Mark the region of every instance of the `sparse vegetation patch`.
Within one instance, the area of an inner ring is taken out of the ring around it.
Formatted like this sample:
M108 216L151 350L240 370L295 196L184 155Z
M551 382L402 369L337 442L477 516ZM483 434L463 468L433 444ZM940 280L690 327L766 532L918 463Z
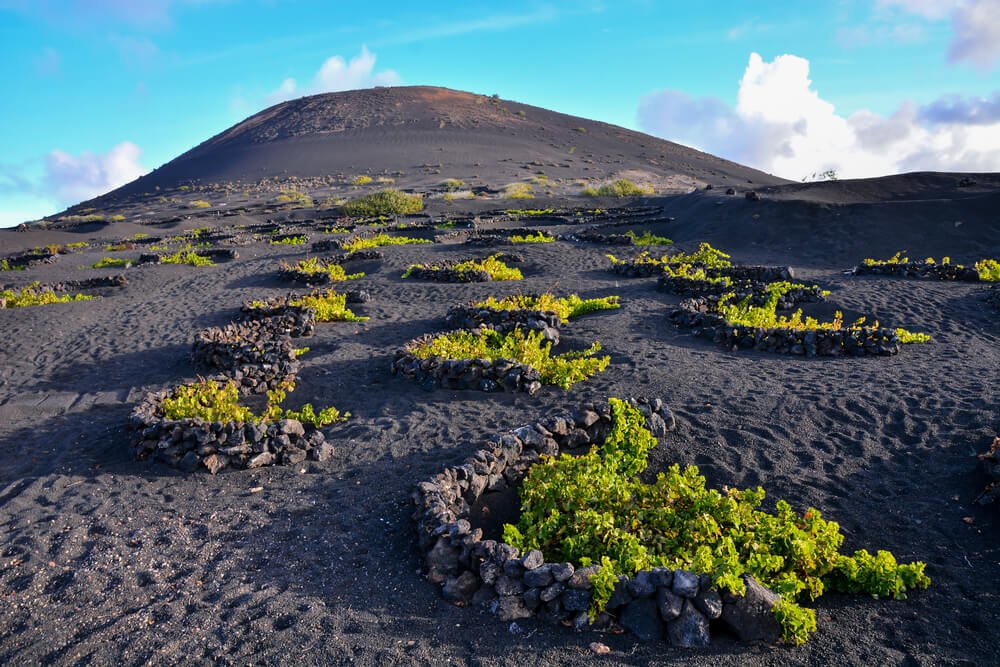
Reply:
M348 215L355 217L371 217L385 215L418 213L423 209L423 199L420 195L404 193L398 190L386 189L348 201L342 207L343 211Z
M0 309L49 305L59 303L93 300L95 297L82 294L71 295L67 294L58 295L50 288L44 286L37 282L33 282L19 290L11 289L0 290Z

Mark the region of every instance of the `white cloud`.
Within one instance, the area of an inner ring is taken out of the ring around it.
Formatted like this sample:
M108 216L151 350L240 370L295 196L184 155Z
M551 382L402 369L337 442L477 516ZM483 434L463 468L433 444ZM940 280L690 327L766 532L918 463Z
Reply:
M44 190L63 204L74 204L105 193L131 181L148 172L138 161L142 151L136 144L124 140L106 153L100 154L85 152L77 156L71 155L60 150L53 150L45 158Z
M308 86L300 87L294 78L287 78L265 98L268 105L302 96L323 93L366 88L382 85L396 85L402 80L394 70L375 71L376 55L370 52L364 45L358 55L347 61L340 55L333 56L324 61Z
M983 70L991 70L1000 58L1000 0L876 0L876 8L883 10L900 9L928 20L941 20L950 16L953 33L947 56L949 63L967 62Z
M741 82L735 107L713 98L695 99L679 91L667 90L652 93L641 100L638 113L639 126L650 133L794 180L833 169L842 177L868 177L915 170L968 171L1000 171L1000 92L989 99L943 98L923 108L906 101L893 115L886 117L864 110L844 117L811 86L808 60L792 55L779 56L769 63L753 52Z

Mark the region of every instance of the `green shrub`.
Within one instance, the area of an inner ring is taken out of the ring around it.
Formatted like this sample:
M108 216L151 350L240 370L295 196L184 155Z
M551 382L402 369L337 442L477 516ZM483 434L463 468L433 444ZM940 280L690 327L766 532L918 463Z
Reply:
M8 259L4 258L5 259L0 259L0 271L15 271L26 270L27 267L23 265L19 265L11 263Z
M307 241L307 237L303 235L297 236L288 236L278 240L269 240L269 244L274 245L304 245Z
M509 359L536 369L540 373L542 383L567 389L577 382L584 380L605 369L610 361L610 357L593 357L602 348L597 341L587 350L551 356L552 343L544 340L542 332L525 332L518 328L506 334L486 329L478 332L458 331L440 335L411 350L417 358L472 359Z
M642 186L638 185L631 181L626 179L618 179L610 183L602 185L595 189L591 187L584 188L582 192L584 196L616 197L620 198L629 196L650 195L654 193L653 187L648 185Z
M681 278L693 281L710 283L718 285L722 287L727 287L731 285L732 281L729 277L723 276L711 276L707 275L704 269L699 267L697 269L690 264L663 264L661 267L665 275L676 278Z
M442 182L441 184L446 190L450 192L454 192L458 190L464 186L465 182L459 179L449 178Z
M81 241L77 242L67 243L64 248L68 249L73 250L85 248L89 245L87 241ZM136 237L137 239L139 235L137 233Z
M0 309L8 308L38 306L79 301L92 300L96 297L80 294L72 295L67 294L58 295L50 288L43 288L40 283L36 281L19 290L9 289L0 290Z
M925 343L931 341L931 336L927 334L911 332L903 328L896 328L895 332L898 337L901 344L916 344Z
M352 180L352 185L359 186L367 185L373 182L373 177L366 175L361 175Z
M554 209L549 208L547 209L508 209L503 212L509 216L519 217L524 216L534 216L549 215L555 213Z
M122 267L127 268L132 265L132 260L121 258L116 258L104 257L91 266L95 269L114 267Z
M513 235L509 237L512 243L547 243L554 242L556 238L539 231L535 234L519 235Z
M333 289L328 291L315 293L290 300L289 305L314 309L316 314L315 318L317 322L331 322L336 321L359 322L365 322L370 318L355 315L351 310L346 308L346 295L338 294Z
M211 266L215 264L210 258L200 255L196 252L188 245L169 255L166 255L161 258L161 263L168 264L172 264L198 266Z
M130 241L125 241L119 243L106 245L104 249L109 252L114 252L130 250L135 250L135 244Z
M575 294L559 298L550 293L545 293L537 296L518 295L497 299L492 297L473 303L472 307L485 308L496 310L535 310L555 312L562 322L566 322L575 317L598 311L619 308L619 296L611 296L584 300Z
M288 203L297 208L306 208L314 206L314 200L307 194L293 189L281 192L275 199L275 203Z
M347 215L358 217L372 217L382 215L417 213L423 209L423 198L419 195L412 195L396 190L386 189L351 200L344 204L342 208Z
M385 246L434 243L432 240L408 237L398 237L383 233L378 233L373 236L365 237L358 236L347 241L341 244L341 248L349 252L353 252L361 250L381 247Z
M532 185L525 183L513 183L506 186L505 185L503 197L509 199L529 199L534 198Z
M981 281L994 282L1000 281L1000 262L993 259L982 259L974 265Z
M404 273L401 278L409 278L413 270L417 268L439 270L452 270L460 273L476 271L485 271L493 281L521 280L523 276L519 269L508 266L494 255L482 260L469 260L446 267L433 264L418 264L410 265Z
M642 252L632 260L620 260L612 254L605 255L611 260L612 264L621 264L625 263L658 265L662 267L683 265L684 264L707 268L725 268L731 266L730 255L714 248L709 243L701 243L697 251L687 254L682 252L667 256L667 255L657 258L650 256L647 251Z
M189 202L188 206L191 208L202 209L211 207L211 205L208 201L202 200L194 200Z
M289 271L295 271L310 275L316 275L322 273L327 274L331 281L341 281L355 279L363 277L364 273L347 274L343 267L338 264L328 263L314 257L300 260L292 266L283 260L278 264L282 270Z
M659 566L709 574L717 587L740 595L746 590L742 576L747 573L784 598L773 610L788 642L802 643L815 628L814 612L797 605L798 600L818 598L826 589L904 599L908 590L927 587L931 581L924 573L925 563L897 564L891 553L879 551L874 557L862 549L849 556L839 553L844 539L837 524L822 519L819 511L810 507L799 516L784 499L777 501L774 514L759 509L765 497L764 489L708 489L697 468L672 465L651 484L638 479L647 466L649 450L656 444L639 411L622 401L611 398L613 426L604 443L582 456L543 457L526 476L520 493L522 509L518 524L504 526L504 540L521 550L540 549L550 562L568 561L580 566L599 563L602 567L592 580L594 593L592 614L599 612L611 597L617 577Z
M665 237L655 235L648 231L639 236L635 232L630 230L626 234L626 236L630 237L634 245L639 246L662 245L672 245L673 241Z
M282 419L295 419L305 424L312 424L318 428L337 421L345 421L350 413L340 413L336 408L330 407L323 409L317 414L311 404L306 404L298 411L282 409L281 405L289 392L294 391L295 386L293 380L287 380L275 389L267 393L267 404L262 414L257 415L250 408L240 405L238 388L234 380L221 381L202 379L195 383L178 387L171 396L165 399L162 407L165 418L170 420L197 419L207 422L265 423L278 421Z

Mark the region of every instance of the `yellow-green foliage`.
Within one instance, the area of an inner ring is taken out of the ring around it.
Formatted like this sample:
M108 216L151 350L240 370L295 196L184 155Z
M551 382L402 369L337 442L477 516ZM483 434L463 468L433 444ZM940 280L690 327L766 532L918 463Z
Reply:
M120 222L125 220L125 216L121 214L116 214L112 216L108 219L112 222Z
M318 292L290 300L288 305L314 309L316 322L331 322L335 321L362 322L366 321L370 318L355 315L351 310L346 308L347 295L338 294L333 289L325 292Z
M303 235L299 236L290 236L277 240L269 240L269 244L274 245L303 245L307 242L307 237Z
M257 415L250 408L240 405L238 387L234 381L201 380L195 383L178 387L171 396L165 399L162 407L165 417L170 420L199 419L206 422L236 423L253 423L272 422L287 418L320 427L349 418L349 413L341 413L334 407L322 409L318 415L310 403L305 405L298 411L285 410L280 405L295 386L293 381L287 380L276 389L268 392L268 402L262 414Z
M307 194L293 189L291 190L282 191L275 199L275 203L289 203L299 208L314 206L314 200Z
M631 231L626 232L626 236L630 237L634 245L639 246L662 245L672 245L673 241L665 237L655 235L648 231L638 236L635 232L630 230Z
M916 344L929 342L931 340L931 336L927 334L915 332L911 332L903 328L896 328L895 332L898 337L901 344Z
M458 190L465 185L464 181L459 179L449 178L442 182L442 186L449 192L453 192Z
M505 186L503 197L509 199L529 199L534 198L532 185L525 183L512 183Z
M92 265L92 268L98 269L112 267L130 267L132 264L132 260L121 258L102 257L99 261Z
M524 277L519 269L508 266L494 255L482 260L468 260L446 268L458 272L485 271L495 281L520 280ZM423 264L409 266L401 278L408 278L411 274L412 270L416 268L438 268L433 265Z
M5 259L0 259L0 271L10 271L25 270L27 266L21 265L12 264L8 259L4 258Z
M67 294L57 295L51 288L43 288L39 282L33 282L19 290L10 289L0 290L0 308L8 308L38 306L79 301L91 300L96 297L80 294L72 295Z
M513 235L509 237L512 243L548 243L556 241L555 237L550 236L540 231L535 234L519 235Z
M505 334L486 329L478 332L458 331L440 335L411 350L417 358L437 357L447 359L509 359L536 369L540 374L542 383L559 386L565 389L604 370L610 362L610 357L593 357L602 348L597 341L587 350L551 356L552 343L545 340L541 332L525 332L519 328Z
M618 179L610 183L602 185L595 189L591 187L584 188L582 195L589 196L616 197L620 198L629 196L650 195L654 193L653 187L648 185L640 186L627 179Z
M982 281L995 282L1000 281L1000 262L992 259L983 259L976 263L974 267Z
M74 242L66 244L64 248L72 250L86 248L89 244L85 241L78 242ZM135 237L138 238L138 233Z
M508 209L504 211L506 215L517 217L526 216L534 216L549 215L554 213L554 209L549 208L547 209Z
M497 299L491 296L484 300L472 303L473 307L484 308L495 310L534 310L555 312L562 322L567 322L572 318L593 312L619 308L619 296L612 296L589 299L581 299L576 293L565 297L556 297L551 293L544 293L538 296L522 295L516 295Z
M103 222L107 218L102 214L90 214L86 215L74 215L64 216L58 219L62 222L82 223L91 222Z
M208 201L202 200L194 200L189 202L188 206L191 208L202 209L211 207L211 205Z
M413 195L391 189L386 189L351 200L344 204L342 208L347 215L358 217L372 217L382 215L417 213L423 209L423 198L419 195Z
M318 258L313 257L300 260L292 266L283 260L279 263L280 268L287 271L296 271L307 274L312 275L323 273L327 274L331 281L341 281L355 279L365 276L364 273L347 274L343 267L338 264L324 262Z
M689 264L663 264L661 268L666 275L677 278L681 278L693 281L706 282L721 285L719 286L727 287L731 285L732 281L729 277L723 276L708 276L703 268L696 268Z
M373 177L366 175L361 175L352 180L352 184L356 186L360 186L367 185L373 182Z
M764 489L710 489L696 467L672 465L649 484L639 478L648 466L648 451L658 443L646 427L641 412L620 400L610 399L614 424L604 443L582 456L545 457L531 468L521 487L521 513L517 524L504 526L504 541L523 551L541 549L547 561L602 566L591 580L594 589L592 615L604 608L611 596L618 577L657 567L707 573L719 588L739 595L745 591L744 574L749 574L782 597L782 603L773 610L788 642L802 644L815 629L814 612L798 605L799 600L816 599L828 590L903 599L908 591L929 586L924 563L899 564L889 551L841 553L844 536L835 522L825 520L814 507L798 515L785 500L777 501L773 514L760 509L765 497Z
M197 254L190 245L188 245L169 255L166 255L161 258L161 263L172 264L198 266L212 266L214 263L210 258Z
M432 240L408 237L397 237L384 233L380 233L367 237L358 236L341 244L341 248L349 252L353 252L365 249L377 248L384 246L418 244L425 244L432 243Z
M682 252L670 256L665 255L658 258L650 256L648 251L644 251L631 260L620 260L612 254L605 255L611 260L612 264L619 264L626 263L658 265L662 267L670 266L689 265L708 268L725 268L731 266L730 255L714 248L709 243L701 243L697 251L687 254Z

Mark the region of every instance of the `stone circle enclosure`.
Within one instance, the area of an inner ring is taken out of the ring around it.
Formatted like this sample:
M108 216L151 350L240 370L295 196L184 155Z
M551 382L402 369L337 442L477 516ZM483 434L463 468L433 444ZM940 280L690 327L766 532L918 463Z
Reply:
M482 529L471 525L472 509L488 492L516 487L541 455L581 452L591 445L602 445L611 428L611 406L588 404L568 415L552 417L491 437L485 446L459 466L450 467L418 485L412 494L420 548L424 554L428 580L441 585L443 597L458 605L484 605L505 622L537 615L578 629L608 629L616 625L631 631L645 642L665 638L675 646L704 646L710 642L710 621L719 619L743 640L777 641L782 632L771 610L778 597L748 577L746 596L721 595L708 577L683 570L654 569L619 578L607 607L592 623L588 613L592 598L591 576L597 571L596 565L578 569L570 563L546 563L541 552L534 550L522 554L512 545L485 538ZM644 414L647 428L657 437L674 429L673 413L660 400L630 399L630 403Z

